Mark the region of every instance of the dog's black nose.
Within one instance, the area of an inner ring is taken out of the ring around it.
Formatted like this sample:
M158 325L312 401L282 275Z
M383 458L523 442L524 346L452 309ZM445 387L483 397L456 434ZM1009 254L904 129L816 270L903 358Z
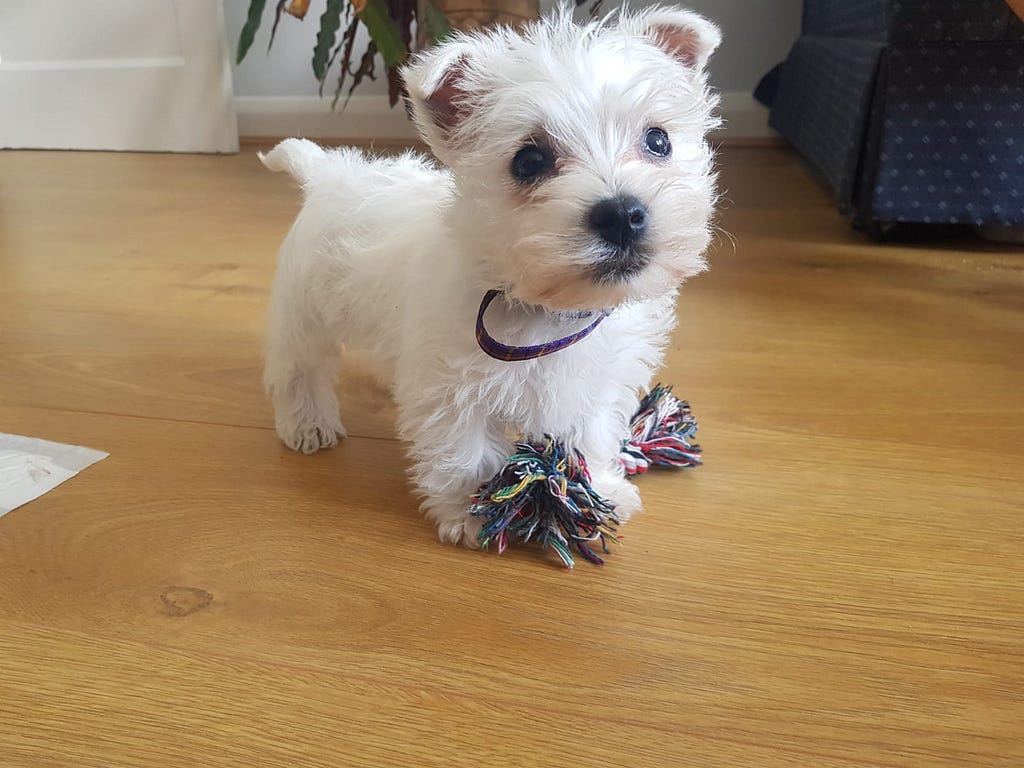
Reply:
M589 222L591 229L602 237L607 242L624 250L641 238L647 229L648 219L647 208L634 196L624 195L603 200L594 205L589 216Z

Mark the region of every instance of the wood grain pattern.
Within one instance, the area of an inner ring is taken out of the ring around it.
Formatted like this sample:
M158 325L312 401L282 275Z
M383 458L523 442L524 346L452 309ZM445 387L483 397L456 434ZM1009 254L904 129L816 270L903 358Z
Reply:
M279 446L259 384L262 318L275 250L298 205L285 180L262 171L249 147L237 158L0 152L0 430L105 448L112 456L56 490L0 519L0 764L17 768L429 766L959 767L1024 765L1024 413L1024 252L969 242L884 247L868 244L833 213L828 195L785 149L728 149L721 158L728 205L712 270L687 287L665 377L694 402L708 463L696 472L643 477L647 512L624 529L625 541L606 567L565 572L533 549L498 557L441 546L415 511L392 430L393 407L367 378L351 375L343 405L352 437L335 450L306 458Z

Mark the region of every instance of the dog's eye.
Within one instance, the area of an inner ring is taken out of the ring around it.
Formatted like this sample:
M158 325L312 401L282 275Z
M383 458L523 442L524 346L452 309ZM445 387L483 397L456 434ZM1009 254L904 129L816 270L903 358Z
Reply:
M645 150L649 153L658 157L668 157L671 152L671 144L667 134L662 128L650 128L646 133L644 141Z
M513 157L511 169L513 177L519 181L526 182L533 181L550 171L554 164L554 159L550 151L542 147L533 144L522 147Z

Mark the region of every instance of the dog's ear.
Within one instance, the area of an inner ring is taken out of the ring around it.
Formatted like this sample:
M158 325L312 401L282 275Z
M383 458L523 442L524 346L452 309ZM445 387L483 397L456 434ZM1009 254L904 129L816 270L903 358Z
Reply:
M698 14L685 10L660 7L641 14L628 22L634 31L649 38L660 48L688 68L698 71L704 70L709 58L721 42L721 33L716 25Z
M422 137L441 160L446 162L447 150L457 130L471 108L466 87L469 71L472 41L462 36L416 55L402 70L407 96L407 107Z

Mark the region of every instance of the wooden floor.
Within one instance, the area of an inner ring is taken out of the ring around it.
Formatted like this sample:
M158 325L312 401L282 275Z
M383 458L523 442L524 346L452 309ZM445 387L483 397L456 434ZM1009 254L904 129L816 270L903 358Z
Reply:
M1024 765L1024 251L972 243L880 247L851 232L798 160L783 149L732 149L721 157L727 205L712 270L685 289L665 379L694 402L708 463L697 471L642 478L647 508L603 570L583 563L570 573L534 549L499 556L441 546L419 515L402 476L402 448L392 439L393 408L365 377L346 380L345 419L353 436L338 449L307 458L279 446L259 381L263 314L277 246L298 205L286 180L263 171L250 148L235 157L0 152L0 430L107 449L111 458L0 520L0 764L6 768L434 766L964 767Z

